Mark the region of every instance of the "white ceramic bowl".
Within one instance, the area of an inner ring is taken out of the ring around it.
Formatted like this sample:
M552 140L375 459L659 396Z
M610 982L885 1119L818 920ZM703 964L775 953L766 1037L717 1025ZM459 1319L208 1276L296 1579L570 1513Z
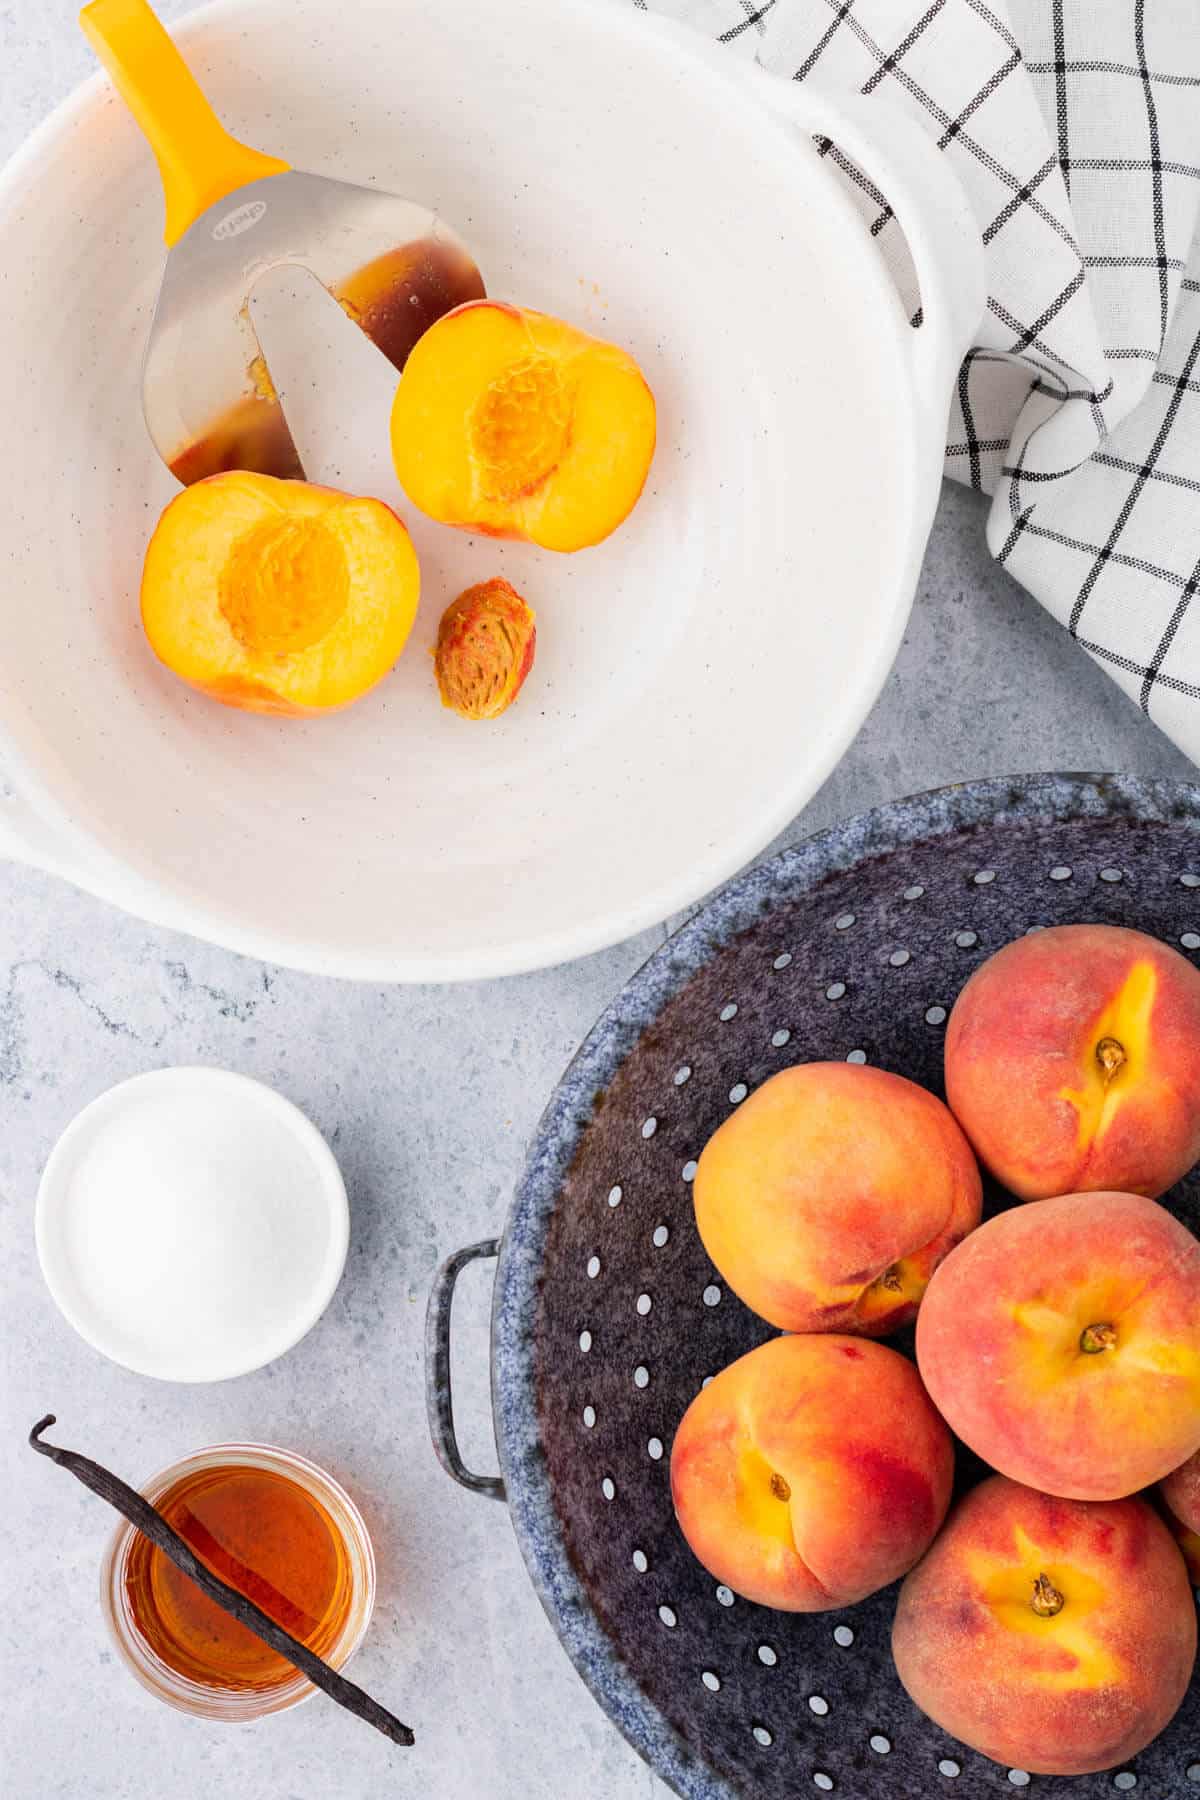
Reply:
M381 184L431 204L471 241L492 292L558 313L631 348L658 396L660 441L646 494L628 524L602 547L571 557L468 538L421 520L396 489L383 432L391 386L384 369L357 370L310 472L380 494L406 517L421 556L424 596L414 637L396 672L358 706L325 720L279 721L225 711L180 684L154 661L141 632L136 594L146 536L175 486L152 452L139 414L140 358L161 264L161 198L151 155L103 77L90 82L37 133L0 181L0 332L7 372L0 483L5 499L5 653L0 662L0 846L134 911L256 955L342 976L435 980L505 973L565 959L620 939L696 899L756 853L805 803L847 746L889 670L907 615L938 487L949 385L981 306L978 238L945 163L917 127L878 102L836 102L756 70L634 10L570 0L355 0L219 0L181 26L181 45L231 128L302 167ZM427 655L441 610L462 587L497 572L513 580L539 612L539 661L517 705L500 722L471 726L440 709ZM925 326L911 331L867 233L810 141L818 129L836 137L888 194L908 236L922 284Z
M339 1165L320 1132L294 1104L264 1084L228 1069L200 1066L161 1069L137 1075L103 1092L70 1121L51 1153L40 1181L35 1210L35 1234L40 1266L52 1296L66 1319L92 1347L139 1374L180 1382L222 1381L258 1369L293 1347L316 1324L341 1280L349 1243L349 1204Z

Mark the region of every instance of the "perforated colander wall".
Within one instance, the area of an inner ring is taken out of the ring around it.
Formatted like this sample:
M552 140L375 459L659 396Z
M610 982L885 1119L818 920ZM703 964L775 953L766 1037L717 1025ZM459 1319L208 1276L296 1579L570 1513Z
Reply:
M502 1453L516 1527L537 1585L568 1649L602 1702L647 1758L683 1793L793 1800L806 1793L981 1800L1027 1787L1075 1800L1134 1790L1154 1800L1200 1794L1200 1689L1196 1684L1171 1728L1127 1768L1066 1780L1000 1768L960 1745L917 1713L895 1678L888 1647L895 1588L846 1610L810 1616L774 1614L720 1589L692 1557L674 1524L667 1477L672 1433L704 1380L771 1334L722 1284L698 1243L689 1196L695 1160L711 1132L764 1078L798 1060L847 1057L903 1073L939 1092L945 1018L963 981L988 954L1020 933L1057 922L1099 920L1143 928L1194 957L1200 952L1200 793L1189 786L1080 778L1041 778L951 791L870 814L739 880L645 968L595 1030L546 1113L511 1220L498 1275L494 1381ZM1200 1183L1190 1177L1166 1201L1193 1230L1200 1230ZM960 1484L979 1472L960 1449Z

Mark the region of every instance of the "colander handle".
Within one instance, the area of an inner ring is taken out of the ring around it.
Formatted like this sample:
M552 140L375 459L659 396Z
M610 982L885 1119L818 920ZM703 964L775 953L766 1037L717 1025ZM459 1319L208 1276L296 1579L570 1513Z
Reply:
M468 1470L459 1451L453 1416L451 1368L451 1323L454 1292L460 1273L473 1261L497 1257L500 1241L490 1238L460 1250L446 1259L437 1272L430 1295L426 1319L426 1398L428 1421L434 1450L443 1468L459 1485L503 1502L506 1498L505 1484L499 1476L481 1476Z

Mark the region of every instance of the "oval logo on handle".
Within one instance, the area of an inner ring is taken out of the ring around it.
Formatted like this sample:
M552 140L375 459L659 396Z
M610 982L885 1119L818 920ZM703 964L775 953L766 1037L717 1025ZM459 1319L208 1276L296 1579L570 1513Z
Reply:
M250 229L261 220L267 210L267 203L261 200L246 203L227 214L213 226L211 236L218 241L234 237Z

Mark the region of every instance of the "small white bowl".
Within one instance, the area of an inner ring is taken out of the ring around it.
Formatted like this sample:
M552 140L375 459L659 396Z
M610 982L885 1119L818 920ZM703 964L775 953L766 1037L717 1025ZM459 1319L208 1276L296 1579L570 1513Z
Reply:
M46 1164L37 1196L35 1226L38 1255L48 1287L63 1315L92 1347L137 1373L180 1382L217 1381L256 1370L293 1346L320 1317L340 1281L350 1237L346 1189L336 1160L318 1130L293 1104L256 1080L216 1067L181 1067L150 1072L121 1083L92 1101L66 1128Z

